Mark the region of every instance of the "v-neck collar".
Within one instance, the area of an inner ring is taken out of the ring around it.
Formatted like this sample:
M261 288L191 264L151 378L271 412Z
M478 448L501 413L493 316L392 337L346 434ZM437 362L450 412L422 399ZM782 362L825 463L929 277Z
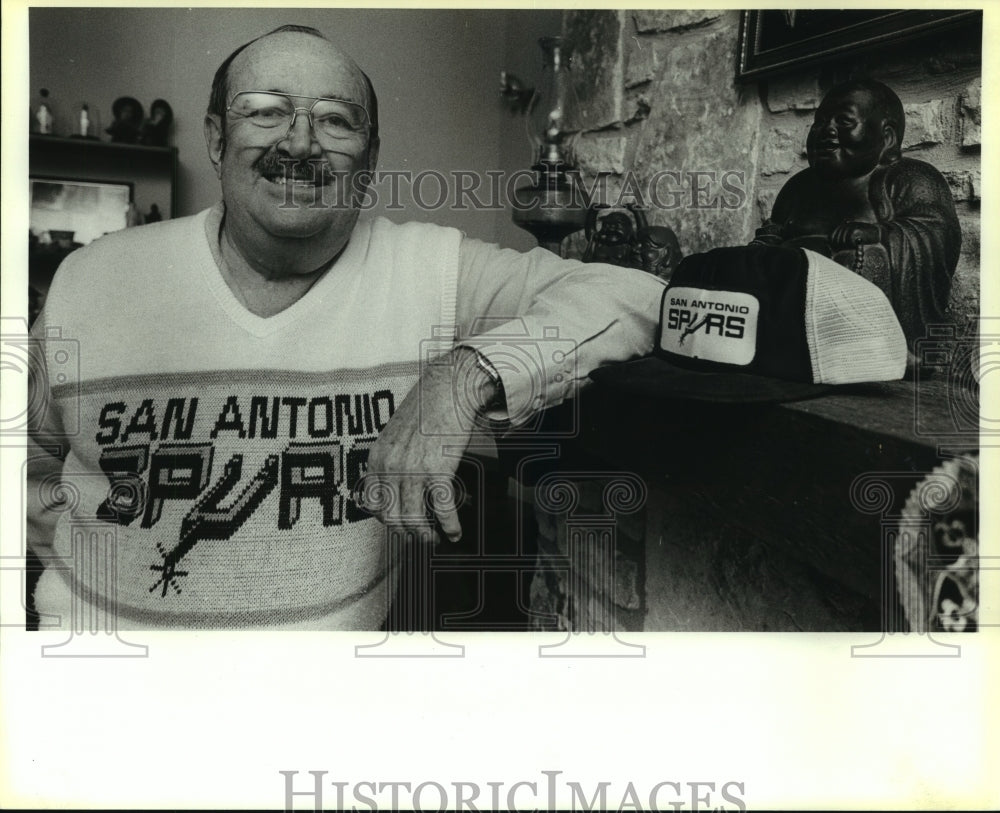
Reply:
M255 314L243 305L226 283L222 270L225 263L220 248L221 229L225 212L225 205L221 201L208 211L205 221L205 238L212 260L209 273L205 276L205 280L223 311L240 327L254 336L262 337L274 334L300 323L325 300L334 288L360 266L368 240L368 225L360 222L356 225L348 243L334 263L312 287L300 298L278 313L266 317Z

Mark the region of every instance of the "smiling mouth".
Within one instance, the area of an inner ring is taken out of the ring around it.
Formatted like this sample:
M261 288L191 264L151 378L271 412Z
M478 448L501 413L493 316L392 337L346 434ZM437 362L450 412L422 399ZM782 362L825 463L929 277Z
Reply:
M832 153L839 149L839 142L826 141L816 144L815 151L819 153Z
M324 180L321 172L316 175L307 177L292 175L263 175L264 179L273 184L284 187L290 186L303 187L324 186Z
M301 161L264 160L259 163L257 170L261 177L268 182L282 188L295 187L307 188L326 186L332 179L328 167L319 162Z

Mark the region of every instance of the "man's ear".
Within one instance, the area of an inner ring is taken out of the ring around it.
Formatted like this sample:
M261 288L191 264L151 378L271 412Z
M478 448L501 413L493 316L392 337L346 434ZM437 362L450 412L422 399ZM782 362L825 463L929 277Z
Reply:
M204 133L209 156L217 177L221 177L221 163L225 147L225 141L224 126L221 119L218 115L207 113L204 120Z
M885 163L893 161L899 158L901 146L899 136L896 125L892 122L887 120L882 122L882 128L883 146L879 161L881 163Z

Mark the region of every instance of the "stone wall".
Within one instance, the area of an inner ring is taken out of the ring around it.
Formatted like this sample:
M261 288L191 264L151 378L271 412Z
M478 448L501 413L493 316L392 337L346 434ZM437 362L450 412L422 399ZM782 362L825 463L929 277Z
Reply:
M734 82L739 11L566 11L562 31L573 47L574 97L569 123L579 134L574 147L585 185L607 204L645 193L651 223L674 228L684 254L750 242L785 181L807 165L804 140L814 112L826 90L856 72L883 81L900 95L907 117L903 152L935 165L950 183L963 231L962 252L953 287L951 310L956 322L965 323L979 312L980 156L981 53L979 43L962 31L880 51L846 65L831 64L799 71L792 77L744 84ZM536 489L539 564L530 595L536 628L578 630L857 630L878 628L870 601L733 527L720 527L719 518L698 507L702 500L673 484L643 493L642 510L620 511L609 507L607 485L612 479L634 477L623 472L603 480L565 474L548 485L551 495ZM569 238L568 254L579 256L585 244L581 233Z
M727 523L698 489L677 479L646 481L637 474L625 472L561 472L544 475L534 488L534 515L537 526L537 565L530 588L531 628L541 631L601 632L670 631L861 631L879 628L878 604L733 523Z
M538 565L531 587L532 624L534 629L582 632L638 631L644 629L647 612L644 601L645 518L646 487L637 475L622 473L560 472L543 476L534 488L534 506L537 525Z
M562 30L574 48L576 112L569 122L580 134L574 146L587 188L595 186L604 202L613 202L636 181L646 195L652 223L673 227L685 254L749 242L784 182L806 165L805 138L814 111L826 90L853 74L864 74L892 86L904 103L907 118L903 154L934 164L950 183L963 229L963 245L952 293L952 317L961 324L979 313L981 47L977 36L962 30L856 57L849 63L831 63L798 71L792 77L742 84L734 82L739 11L644 10L620 11L566 11ZM583 251L581 235L568 247L571 254Z

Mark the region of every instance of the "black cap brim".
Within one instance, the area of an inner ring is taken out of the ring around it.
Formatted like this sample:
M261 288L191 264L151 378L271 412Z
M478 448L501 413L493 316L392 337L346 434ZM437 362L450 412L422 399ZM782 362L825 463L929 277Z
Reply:
M727 372L703 372L681 368L659 358L651 356L632 361L608 365L591 371L590 378L602 386L659 400L692 400L731 403L774 403L801 400L820 396L832 390L830 385L797 382L755 375Z

